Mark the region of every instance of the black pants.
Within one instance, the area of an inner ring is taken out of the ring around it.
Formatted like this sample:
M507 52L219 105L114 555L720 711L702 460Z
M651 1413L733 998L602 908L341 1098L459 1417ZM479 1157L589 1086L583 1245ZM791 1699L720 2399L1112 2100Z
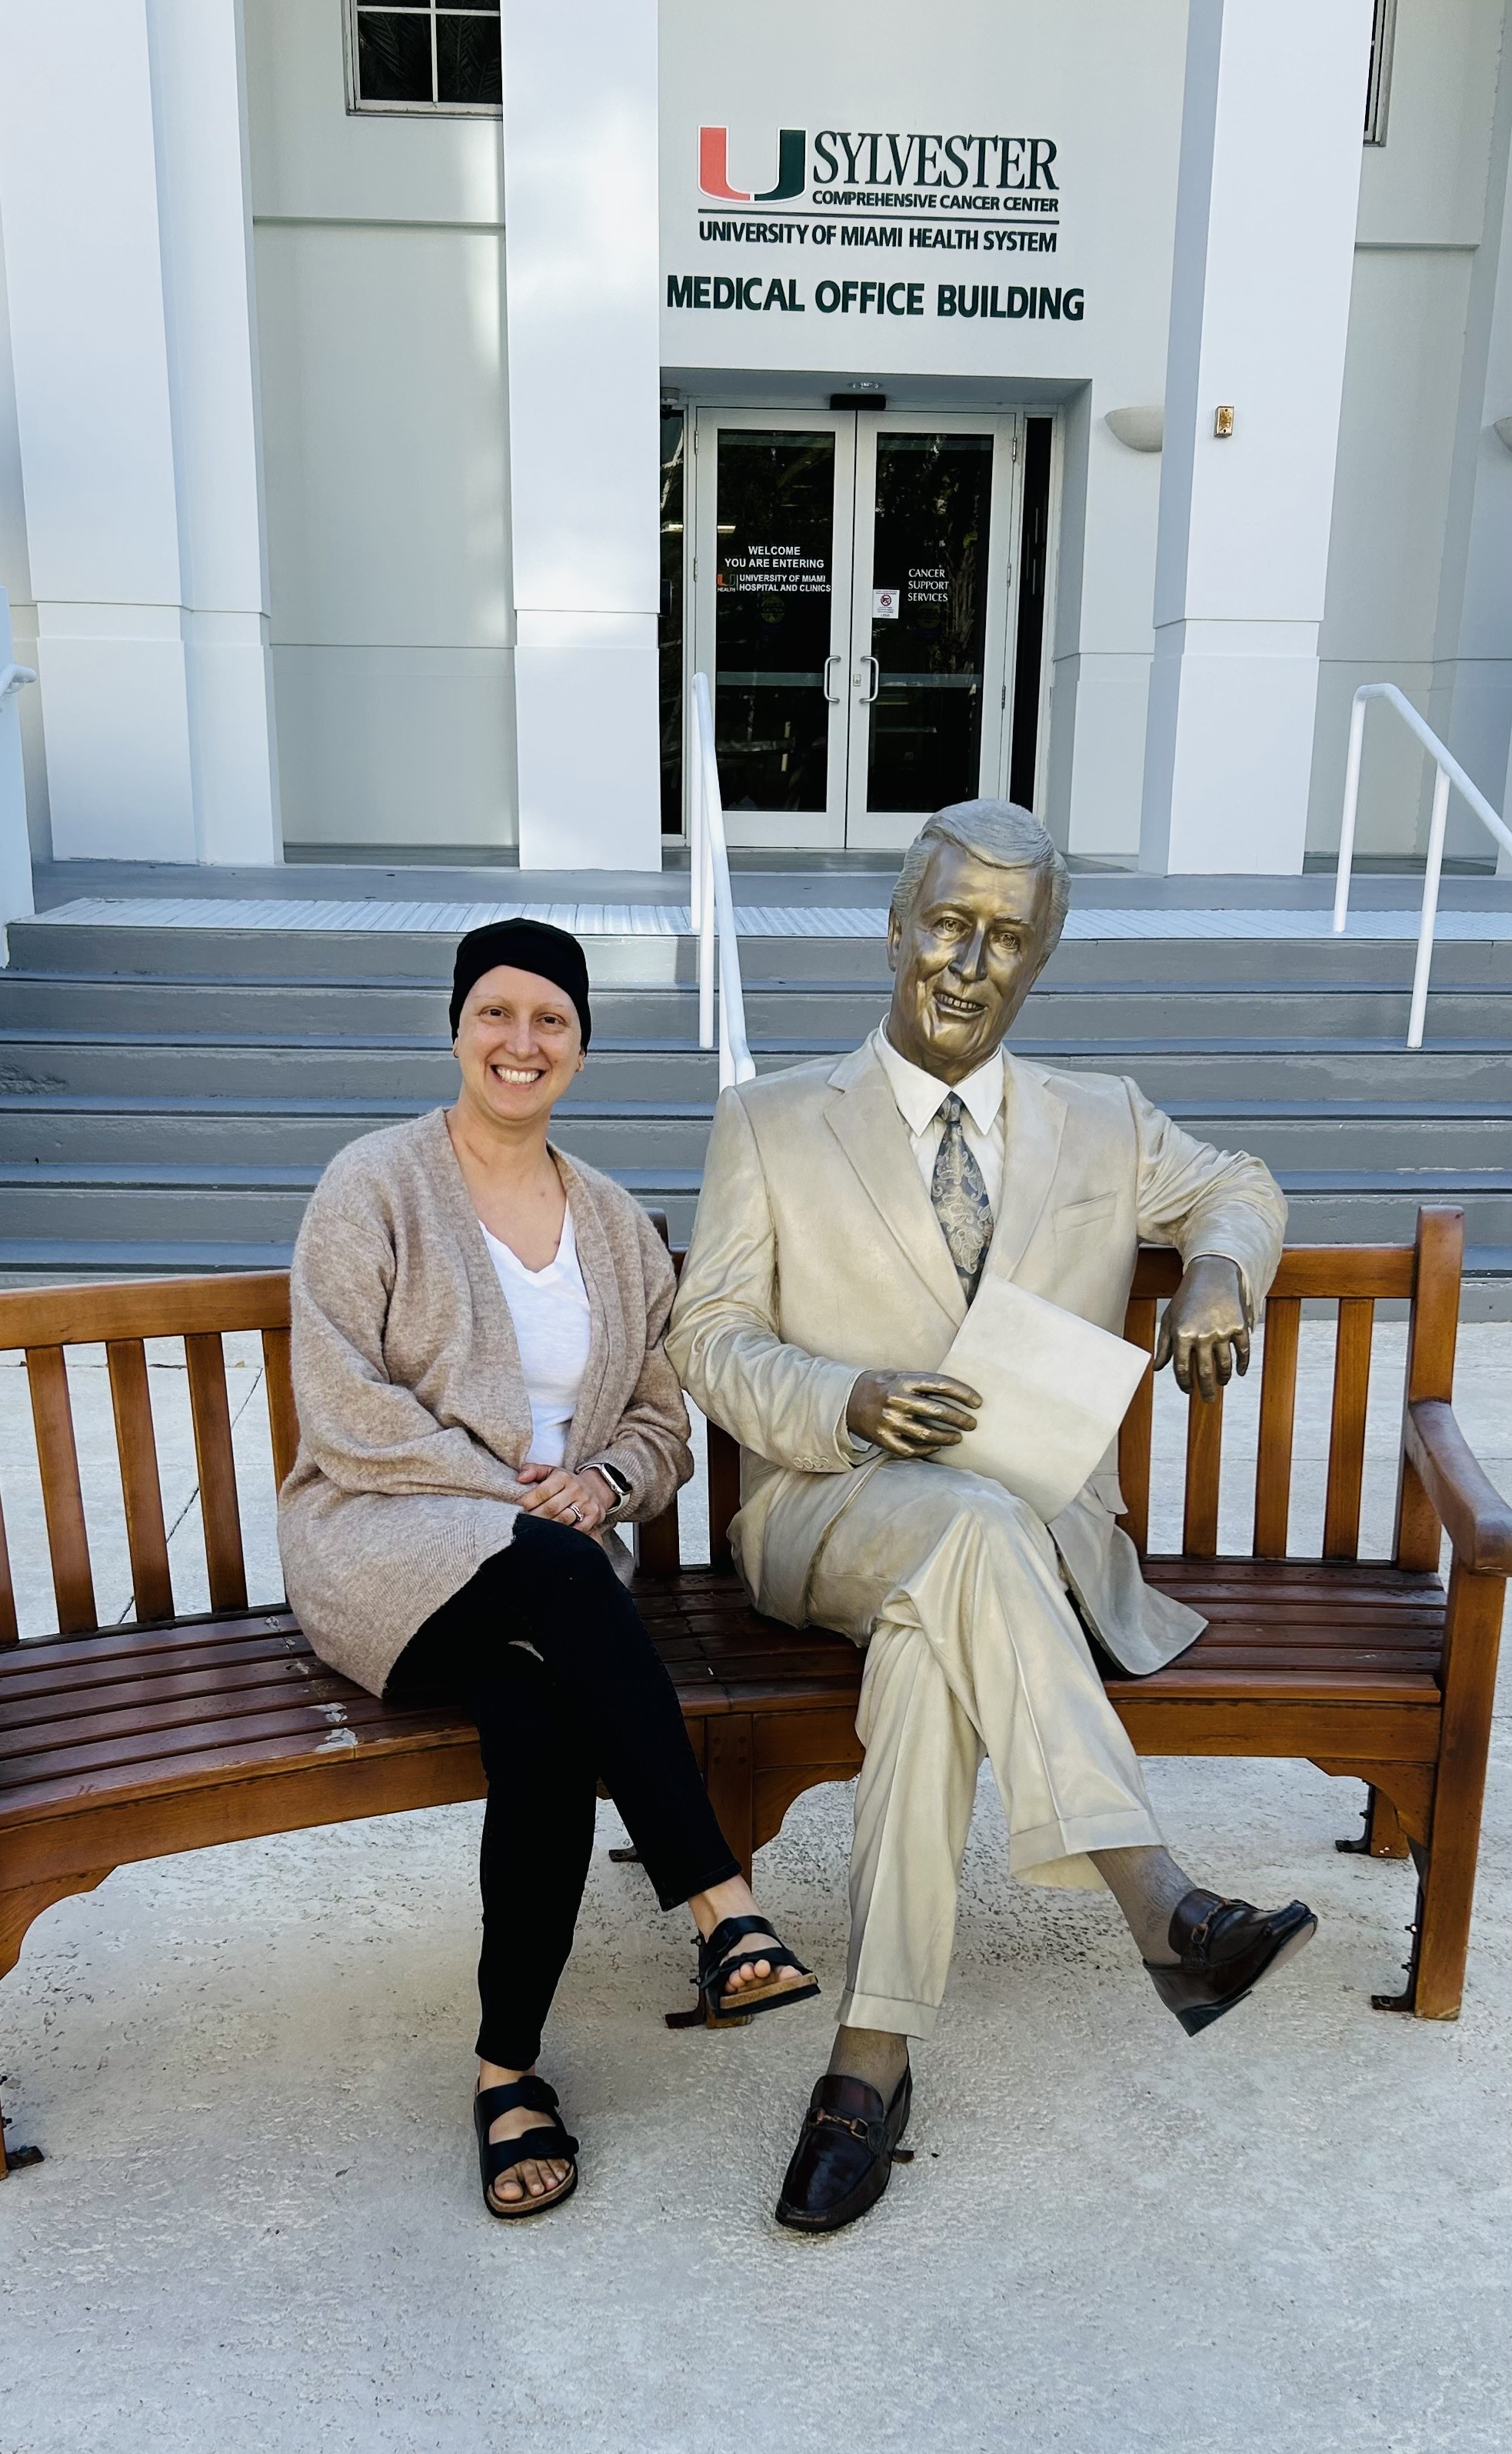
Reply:
M476 2048L481 2060L528 2069L539 2056L542 2027L569 1952L592 1849L597 1781L609 1789L665 1909L740 1873L707 1799L670 1680L630 1599L600 1546L578 1532L521 1516L513 1540L420 1628L397 1661L384 1692L389 1700L439 1699L460 1705L477 1724L488 1786L481 1852L484 1937L479 1971L482 2021Z

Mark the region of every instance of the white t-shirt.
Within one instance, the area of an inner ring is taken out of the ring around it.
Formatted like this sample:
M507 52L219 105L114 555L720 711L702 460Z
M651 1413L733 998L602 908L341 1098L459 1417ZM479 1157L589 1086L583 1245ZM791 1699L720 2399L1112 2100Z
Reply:
M564 1463L567 1433L575 1411L588 1354L590 1328L589 1303L576 1250L570 1207L566 1211L556 1257L541 1271L529 1271L508 1246L481 1227L510 1313L532 1413L530 1461L555 1466Z

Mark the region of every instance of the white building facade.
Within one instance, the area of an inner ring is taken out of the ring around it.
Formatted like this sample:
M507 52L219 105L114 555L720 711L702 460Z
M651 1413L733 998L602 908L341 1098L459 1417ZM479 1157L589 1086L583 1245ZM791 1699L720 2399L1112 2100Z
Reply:
M1071 855L1173 875L1294 875L1337 847L1350 697L1362 680L1398 682L1500 807L1512 733L1512 64L1505 0L960 0L944 13L898 0L74 0L67 13L0 2L0 574L14 623L30 841L36 856L222 864L404 858L650 871L683 832L686 704L693 670L710 673L731 840L778 852L895 848L941 802L985 791L1030 800ZM1409 860L1426 833L1421 763L1385 732L1367 742L1360 850Z

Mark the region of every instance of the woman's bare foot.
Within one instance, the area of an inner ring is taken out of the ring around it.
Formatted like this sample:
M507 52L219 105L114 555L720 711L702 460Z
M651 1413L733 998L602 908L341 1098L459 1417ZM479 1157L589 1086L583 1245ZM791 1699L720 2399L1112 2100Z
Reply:
M559 2159L526 2160L509 2169L491 2185L490 2194L500 2203L517 2203L527 2198L542 2198L558 2189L570 2174L570 2164ZM500 2116L489 2127L489 2142L497 2143L517 2139L534 2127L542 2126L540 2114L527 2107L518 2107ZM479 2061L479 2092L491 2087L512 2084L531 2073Z
M724 1920L759 1914L758 1905L748 1885L738 1877L693 1897L688 1902L700 1937L706 1940ZM743 1938L723 1964L726 1974L722 1993L731 2000L744 1988L772 1977L771 1962L759 1955L763 1942L777 1946L778 1937L765 1930ZM778 1974L794 1987L812 1981L790 1968Z

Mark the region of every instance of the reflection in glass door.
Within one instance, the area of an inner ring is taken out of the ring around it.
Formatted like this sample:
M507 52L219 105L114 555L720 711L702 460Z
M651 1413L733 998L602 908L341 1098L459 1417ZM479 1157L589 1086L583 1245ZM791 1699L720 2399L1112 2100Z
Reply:
M846 676L848 642L854 443L851 419L803 420L775 414L699 424L701 654L712 654L716 744L726 806L736 840L787 844L842 842L846 769Z
M692 662L711 671L718 755L731 842L798 847L904 845L926 814L949 801L1004 790L1020 420L1003 414L700 411L695 427L696 538Z
M871 707L865 805L877 813L931 809L976 793L980 776L993 438L989 435L887 433L877 436L873 531L870 653L875 669L865 702Z
M896 412L865 419L858 440L853 641L859 683L852 711L846 840L853 844L902 844L927 814L952 801L999 791L1006 674L1006 648L1018 421L1006 417L907 419Z

